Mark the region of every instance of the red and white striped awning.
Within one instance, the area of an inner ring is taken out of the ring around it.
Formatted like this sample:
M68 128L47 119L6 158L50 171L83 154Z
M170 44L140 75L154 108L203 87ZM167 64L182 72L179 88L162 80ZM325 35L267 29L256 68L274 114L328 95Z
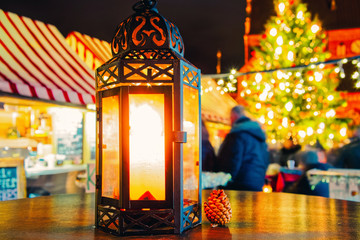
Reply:
M12 13L0 10L0 92L4 92L21 96L29 97L46 100L76 104L86 104L95 102L95 88L94 73L78 56L65 41L65 39L55 26L38 21Z
M66 41L78 55L91 69L95 71L96 69L107 61L112 58L111 48L110 43L87 35L79 33L80 32L70 32L66 38Z

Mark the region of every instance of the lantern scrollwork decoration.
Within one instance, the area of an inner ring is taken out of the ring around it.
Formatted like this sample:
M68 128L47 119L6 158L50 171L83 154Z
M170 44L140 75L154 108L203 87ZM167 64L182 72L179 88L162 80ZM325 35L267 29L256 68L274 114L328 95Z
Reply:
M133 5L135 13L120 23L116 29L111 45L113 57L96 70L97 138L96 193L96 227L104 231L119 235L169 233L179 233L201 224L201 160L200 162L201 150L200 70L184 58L184 45L178 28L159 14L156 8L156 1L144 0Z

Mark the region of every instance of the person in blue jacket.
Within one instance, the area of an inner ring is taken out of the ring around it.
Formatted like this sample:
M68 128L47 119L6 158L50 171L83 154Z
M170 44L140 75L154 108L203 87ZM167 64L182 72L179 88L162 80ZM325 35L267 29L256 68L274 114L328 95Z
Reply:
M231 173L232 179L225 187L227 189L246 190L253 191L262 191L262 188L265 182L265 175L269 162L269 154L266 142L266 137L259 123L252 120L245 115L245 110L243 106L237 105L231 111L231 119L232 127L229 133L225 138L219 150L218 159L216 166L217 171Z

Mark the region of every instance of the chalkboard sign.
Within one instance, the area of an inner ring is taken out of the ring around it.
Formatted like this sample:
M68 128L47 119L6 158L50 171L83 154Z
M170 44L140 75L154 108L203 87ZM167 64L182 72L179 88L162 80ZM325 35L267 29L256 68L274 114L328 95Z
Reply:
M16 158L0 158L0 201L10 200L15 199L22 198L26 197L26 182L24 164L24 159Z
M15 167L8 167L6 168L0 168L0 201L16 199L18 198L18 190L17 179L18 181L17 172L17 168Z

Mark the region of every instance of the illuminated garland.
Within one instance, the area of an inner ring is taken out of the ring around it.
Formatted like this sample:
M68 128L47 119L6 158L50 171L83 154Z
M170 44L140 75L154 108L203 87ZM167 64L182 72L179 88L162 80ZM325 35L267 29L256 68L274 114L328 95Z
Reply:
M242 72L238 72L234 69L231 70L230 73L220 74L203 74L203 76L215 79L222 92L237 92L237 77L254 74L263 73L271 73L277 71L290 71L299 70L307 68L314 69L317 65L321 68L326 65L331 64L337 64L337 68L335 70L337 74L338 72L341 79L345 78L346 76L343 68L343 64L350 62L357 68L351 75L352 79L356 80L355 85L354 83L355 88L360 89L360 55L357 56L320 62L314 63L308 65L294 66L296 67L281 68L268 70L258 71Z

